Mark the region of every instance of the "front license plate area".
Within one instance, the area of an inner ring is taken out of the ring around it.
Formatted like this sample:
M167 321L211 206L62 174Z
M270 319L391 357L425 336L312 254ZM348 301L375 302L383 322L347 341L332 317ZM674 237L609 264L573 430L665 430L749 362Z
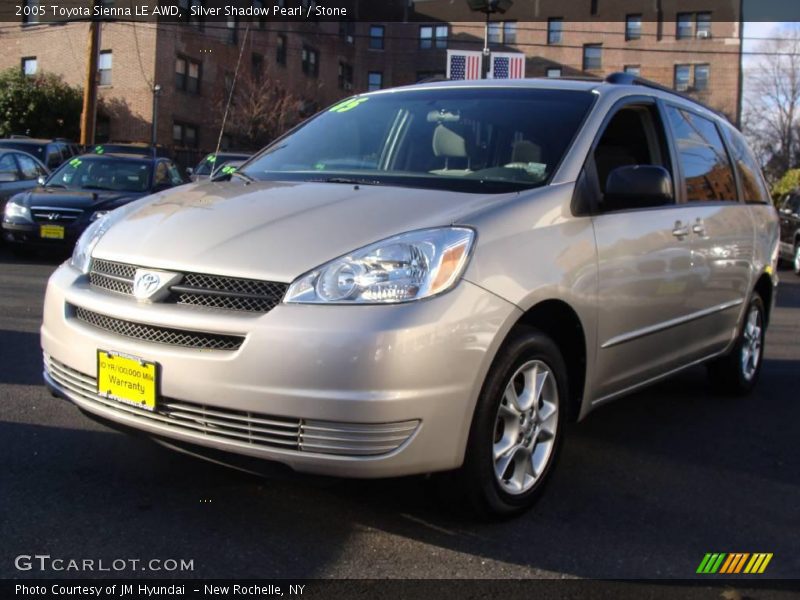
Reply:
M40 225L40 237L43 239L64 239L65 235L65 230L63 226L55 225Z
M143 360L137 357L104 350L98 350L97 355L98 374L97 381L97 392L101 396L150 411L155 411L157 394L157 363Z

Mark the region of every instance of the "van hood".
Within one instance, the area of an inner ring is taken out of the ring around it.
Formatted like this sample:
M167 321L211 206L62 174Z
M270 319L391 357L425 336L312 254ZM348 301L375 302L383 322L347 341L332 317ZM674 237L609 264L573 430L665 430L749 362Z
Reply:
M247 182L232 180L186 185L145 199L122 220L111 227L98 243L93 253L94 257L147 267L288 282L324 263L371 243L411 230L459 223L467 215L492 203L515 197L518 193L485 195L398 187L307 182Z

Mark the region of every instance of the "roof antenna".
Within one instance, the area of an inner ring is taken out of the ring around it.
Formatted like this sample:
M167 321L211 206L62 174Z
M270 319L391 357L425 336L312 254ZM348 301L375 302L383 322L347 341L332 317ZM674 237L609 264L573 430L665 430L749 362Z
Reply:
M250 21L248 21L246 27L237 61L232 84L229 93L216 146L214 156L219 154L221 143L225 127L237 80L242 57L245 45L246 45L250 27Z

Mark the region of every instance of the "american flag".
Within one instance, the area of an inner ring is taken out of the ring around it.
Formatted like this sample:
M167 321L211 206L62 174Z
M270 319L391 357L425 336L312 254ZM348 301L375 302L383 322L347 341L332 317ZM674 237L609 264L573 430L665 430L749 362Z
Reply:
M472 80L481 78L481 61L482 53L469 51L448 51L447 76L450 80Z
M497 79L521 79L525 77L525 55L518 53L492 53L491 77Z

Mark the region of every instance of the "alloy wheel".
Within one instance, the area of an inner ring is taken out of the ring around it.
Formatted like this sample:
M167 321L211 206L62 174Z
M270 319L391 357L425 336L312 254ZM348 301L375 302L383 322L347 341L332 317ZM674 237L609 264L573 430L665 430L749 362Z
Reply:
M502 489L509 494L518 495L529 491L543 474L552 456L555 447L559 407L558 386L552 370L541 360L532 360L520 366L509 380L500 403L495 421L493 441L493 454L495 478Z

